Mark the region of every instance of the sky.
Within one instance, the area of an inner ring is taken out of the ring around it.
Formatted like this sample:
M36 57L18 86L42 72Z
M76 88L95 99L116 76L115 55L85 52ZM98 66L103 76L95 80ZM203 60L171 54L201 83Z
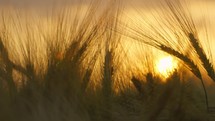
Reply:
M27 8L34 9L35 7L35 11L39 10L38 11L42 12L46 10L50 10L53 6L60 6L77 5L81 3L86 5L90 3L91 0L0 0L0 8L6 6L11 5L15 8L22 8L20 9ZM211 21L210 25L211 24L215 23L212 21L215 20L215 0L183 0L181 1L186 1L189 5L192 11L191 12L195 20L196 20L200 27L203 21L206 21L203 19L209 20ZM158 4L162 1L166 1L164 0L117 0L120 1L124 5L124 9L125 13L131 14L127 16L131 16L135 11L137 13L138 10L144 10L150 13L153 9L157 7L156 4ZM101 1L109 1L107 0L98 0ZM108 4L104 2L100 4ZM112 0L108 0L110 1Z
M0 8L6 6L11 5L15 8L21 8L21 9L26 8L35 9L33 10L38 11L42 12L48 9L49 10L54 6L59 6L61 7L71 5L77 5L81 3L84 4L88 5L92 0L0 0ZM193 17L201 31L201 29L205 27L204 26L203 22L206 21L208 22L210 29L211 27L213 32L215 27L214 21L215 19L215 0L183 0L181 1L186 1L191 9L191 13ZM129 17L136 19L139 19L134 17L138 12L138 10L142 10L149 13L153 11L153 9L157 7L156 4L158 4L166 0L121 0L121 2L124 6L124 13ZM101 1L109 1L107 0L98 0ZM100 4L108 4L104 2Z
M91 0L0 0L0 8L4 6L11 5L14 7L23 8L32 8L43 9L55 6L75 5L82 3L83 4L89 4ZM149 10L154 7L156 7L155 4L158 4L166 0L117 0L115 1L120 1L125 7L127 9L134 8L149 9ZM215 0L183 0L181 1L185 1L188 3L192 6L196 6L197 11L202 7L207 6L211 13L212 8L215 8ZM97 0L100 1L104 1L100 4L107 4L107 2L105 1L110 1L112 0ZM178 0L174 0L176 1Z
M20 9L27 8L34 9L35 7L35 11L39 11L43 13L43 11L48 10L54 6L59 6L61 7L71 5L77 5L81 3L84 4L88 5L92 0L0 0L0 8L8 5L12 5L15 8L22 8ZM196 21L196 22L200 28L203 27L204 27L203 22L207 20L207 21L210 26L211 27L215 28L215 25L213 24L215 19L215 0L183 0L181 1L186 1L189 5L192 11L191 12L191 13ZM158 4L162 1L166 1L164 0L121 0L121 3L124 5L124 13L129 14L126 16L133 17L134 19L134 15L138 13L138 10L143 10L149 13L155 8L157 7L156 4ZM101 1L109 1L107 0L98 0ZM100 4L108 4L104 2ZM112 0L108 0L110 1Z

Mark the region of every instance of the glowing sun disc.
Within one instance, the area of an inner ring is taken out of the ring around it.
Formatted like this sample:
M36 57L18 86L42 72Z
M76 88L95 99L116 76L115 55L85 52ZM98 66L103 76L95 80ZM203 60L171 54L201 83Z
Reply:
M176 69L177 64L173 59L171 56L166 56L168 57L161 58L156 65L156 66L158 73L159 73L165 77L168 77L174 70L175 69Z

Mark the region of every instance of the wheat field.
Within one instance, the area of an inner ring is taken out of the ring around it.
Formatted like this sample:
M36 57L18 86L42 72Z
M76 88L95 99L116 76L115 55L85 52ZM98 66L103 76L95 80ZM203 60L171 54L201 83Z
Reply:
M57 0L43 1L21 1L19 2L2 0L0 3L0 121L213 121L215 118L215 67L215 55L213 47L215 44L213 32L215 28L213 21L215 17L214 10L215 2L208 0L191 0L187 1L183 0L154 0L150 2L145 0L141 1L118 0L67 0L61 1Z

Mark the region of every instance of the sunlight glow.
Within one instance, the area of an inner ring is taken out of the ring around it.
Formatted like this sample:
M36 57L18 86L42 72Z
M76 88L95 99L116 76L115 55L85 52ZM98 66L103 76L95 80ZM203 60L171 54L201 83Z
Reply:
M157 62L156 66L158 73L162 75L162 76L166 78L173 73L173 72L176 68L177 67L177 63L175 62L171 56L167 56L167 57L162 58Z

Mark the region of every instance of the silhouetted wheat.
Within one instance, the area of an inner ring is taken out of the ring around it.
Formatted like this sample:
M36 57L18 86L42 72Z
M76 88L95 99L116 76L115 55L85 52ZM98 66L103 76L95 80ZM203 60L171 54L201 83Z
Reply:
M152 58L146 58L148 71L138 72L144 74L137 78L132 73L136 73L135 70L130 69L130 63L122 63L128 59L132 61L136 61L135 59L125 58L126 51L117 51L124 49L121 42L122 36L116 32L120 29L118 24L120 13L120 8L115 6L116 1L112 1L104 11L98 8L98 1L94 1L81 19L76 15L73 21L66 17L69 13L64 9L57 15L56 29L51 36L45 33L42 37L46 42L44 47L45 55L45 61L44 72L38 72L37 66L43 63L42 60L37 62L33 55L38 52L33 47L33 35L28 28L26 32L27 43L20 48L20 54L24 56L22 64L17 64L16 61L11 59L9 55L14 52L4 45L11 38L9 33L5 40L0 39L0 120L5 121L25 121L31 120L58 121L63 120L68 121L72 120L79 121L106 121L135 120L137 121L146 119L148 121L160 120L162 113L170 108L173 108L172 115L173 120L183 120L185 116L193 120L193 116L184 115L187 109L182 107L186 104L181 100L185 100L191 104L195 102L182 95L185 94L191 97L195 94L190 92L185 88L181 89L182 84L181 81L180 72L176 71L167 78L164 84L161 78L154 73L151 68L150 62ZM199 67L195 63L192 58L180 51L172 47L171 44L167 45L155 36L141 34L132 38L137 39L177 58L188 67L193 74L202 81L202 85L204 85ZM203 66L213 68L207 59ZM205 60L206 54L197 51L197 54L203 56L201 60ZM122 92L118 93L115 92L115 87L122 88ZM22 34L18 34L17 37L21 42ZM180 104L174 98L185 98L180 100ZM114 85L116 80L123 84ZM181 116L180 119L175 119L174 115ZM36 31L34 36L42 36ZM207 94L204 86L205 95L207 104ZM195 47L201 50L200 44ZM23 85L17 86L18 81ZM95 83L100 86L91 86ZM66 26L68 21L71 26ZM141 76L145 76L145 82ZM16 20L17 24L22 21ZM139 39L139 35L144 37ZM178 97L178 93L183 96ZM71 27L66 30L65 27ZM184 91L178 91L179 88ZM79 9L77 14L81 14L80 13ZM186 32L190 29L186 28ZM148 51L148 55L152 54ZM148 56L143 54L140 56ZM94 81L98 78L98 82ZM188 105L192 108L193 105ZM169 116L165 118L168 120Z
M177 51L164 45L161 45L160 48L161 50L180 59L181 60L186 64L194 75L200 79L202 84L205 96L206 103L206 107L208 111L209 106L208 101L208 97L205 85L202 78L200 71L197 65L195 65L195 63L185 55L184 55Z
M180 79L177 74L179 73L175 72L166 80L169 82L167 85L164 86L166 86L162 93L156 101L158 101L156 102L162 104L160 105L155 106L151 107L155 109L149 110L151 111L149 115L147 117L147 121L149 121L158 120L156 119L160 116L159 115L163 110L167 104L169 100L169 99L172 94L174 90L174 88L176 85L175 81L176 82L181 80Z
M143 93L145 93L143 88L143 84L142 84L141 80L137 79L138 78L133 77L131 80L135 87L141 96L142 95L146 95Z
M212 77L210 78L213 79L215 82L215 74L213 66L209 59L207 57L203 49L200 45L199 40L193 35L195 34L190 33L189 35L190 41L192 44L199 57L199 58L201 61L205 70L207 71L208 76Z
M181 60L190 68L191 72L195 75L200 79L202 79L202 77L199 69L197 65L190 59L185 55L171 48L164 45L161 45L159 46L161 50L180 59Z
M198 39L194 37L194 35L198 35L198 33L194 23L192 17L187 9L182 5L181 0L176 3L169 1L166 0L162 6L167 12L163 13L163 17L168 17L164 19L160 16L157 18L154 15L155 19L156 19L160 19L159 18L164 21L157 21L161 28L163 24L163 26L168 28L168 30L167 30L160 28L157 29L153 24L143 20L143 25L145 25L146 29L145 31L143 30L139 30L139 28L134 28L128 27L131 33L134 33L134 36L131 35L130 37L135 40L142 42L145 44L149 45L169 54L177 58L182 62L188 66L190 70L196 77L200 79L202 84L205 96L207 111L209 107L208 102L208 97L206 89L199 66L196 64L194 59L189 57L183 49L185 44L189 45L189 41L190 43L193 48L192 52L197 53L198 57L197 59L200 59L205 69L210 77L214 80L214 71L213 66L210 61L207 57L202 47L201 47ZM168 36L168 34L173 34L177 40L178 43L175 43L171 36ZM147 28L151 33L145 32L146 30L147 32ZM166 32L170 29L170 33Z
M7 85L7 89L8 88L10 92L12 97L13 97L17 90L16 85L13 79L12 72L13 74L12 70L13 72L13 67L15 67L14 65L9 58L8 51L4 45L2 40L0 36L0 53L2 61L4 65L1 68L2 72L3 70L2 75L2 77L5 82L6 80Z

